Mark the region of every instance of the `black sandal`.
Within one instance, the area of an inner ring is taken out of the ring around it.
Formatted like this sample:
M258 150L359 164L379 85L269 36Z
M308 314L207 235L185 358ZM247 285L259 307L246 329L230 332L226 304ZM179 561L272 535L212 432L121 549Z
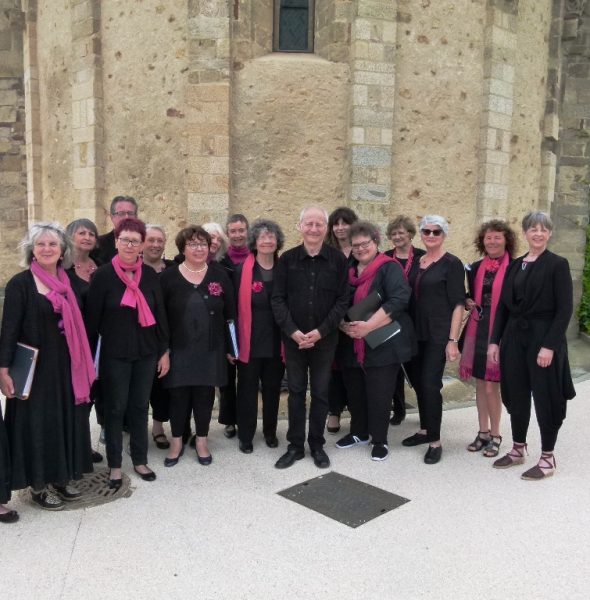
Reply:
M152 438L158 449L167 449L171 446L165 434L161 433L156 435L152 434Z
M471 452L479 452L490 443L491 439L490 437L485 438L481 436L487 434L489 435L489 431L485 432L479 431L476 437L472 443L467 446L467 450Z
M492 436L483 451L483 456L488 457L495 457L499 454L499 450L502 440L502 436Z

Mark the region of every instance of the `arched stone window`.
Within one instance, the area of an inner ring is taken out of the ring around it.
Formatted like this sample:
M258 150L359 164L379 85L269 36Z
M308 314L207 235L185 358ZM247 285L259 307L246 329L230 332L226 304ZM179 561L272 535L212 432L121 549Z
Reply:
M274 0L273 50L279 52L313 52L314 28L314 0Z

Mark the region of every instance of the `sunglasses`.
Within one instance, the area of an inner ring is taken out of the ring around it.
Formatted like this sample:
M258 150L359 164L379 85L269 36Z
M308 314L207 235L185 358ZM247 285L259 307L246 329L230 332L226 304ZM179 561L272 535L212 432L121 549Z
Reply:
M434 230L426 228L422 228L424 229L421 229L421 234L425 236L430 236L432 235L436 237L440 236L443 233L441 229Z

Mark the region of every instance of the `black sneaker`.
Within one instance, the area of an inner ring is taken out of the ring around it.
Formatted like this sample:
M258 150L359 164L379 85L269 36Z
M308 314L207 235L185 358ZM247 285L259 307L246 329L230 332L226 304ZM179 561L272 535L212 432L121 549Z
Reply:
M62 501L56 493L47 489L40 492L32 492L31 496L33 501L34 502L43 509L53 511L59 511L64 509L65 505L64 501Z
M335 443L336 447L341 449L348 448L359 445L364 445L369 443L369 437L365 438L361 438L350 433Z
M61 496L64 500L68 501L77 500L82 496L82 492L73 486L69 484L63 486L55 484L53 484L53 488L55 492Z
M386 459L388 455L388 446L382 443L373 444L373 446L371 453L371 459L375 461L382 461Z

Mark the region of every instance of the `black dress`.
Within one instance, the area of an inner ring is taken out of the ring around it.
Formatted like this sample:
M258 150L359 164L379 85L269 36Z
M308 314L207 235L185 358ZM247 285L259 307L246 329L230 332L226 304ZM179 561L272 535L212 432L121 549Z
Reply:
M80 479L83 474L93 470L87 404L75 405L71 380L70 357L65 337L57 326L61 316L56 314L47 298L38 292L31 271L25 271L13 277L7 284L0 340L0 367L7 367L11 364L17 341L39 348L38 360L30 395L27 401L9 397L6 402L5 424L10 450L11 472L11 489L16 490L30 486L37 491L41 490L49 483L64 485L72 479Z
M0 504L5 504L10 501L11 497L10 474L10 457L8 445L8 440L2 416L2 411L0 405Z

